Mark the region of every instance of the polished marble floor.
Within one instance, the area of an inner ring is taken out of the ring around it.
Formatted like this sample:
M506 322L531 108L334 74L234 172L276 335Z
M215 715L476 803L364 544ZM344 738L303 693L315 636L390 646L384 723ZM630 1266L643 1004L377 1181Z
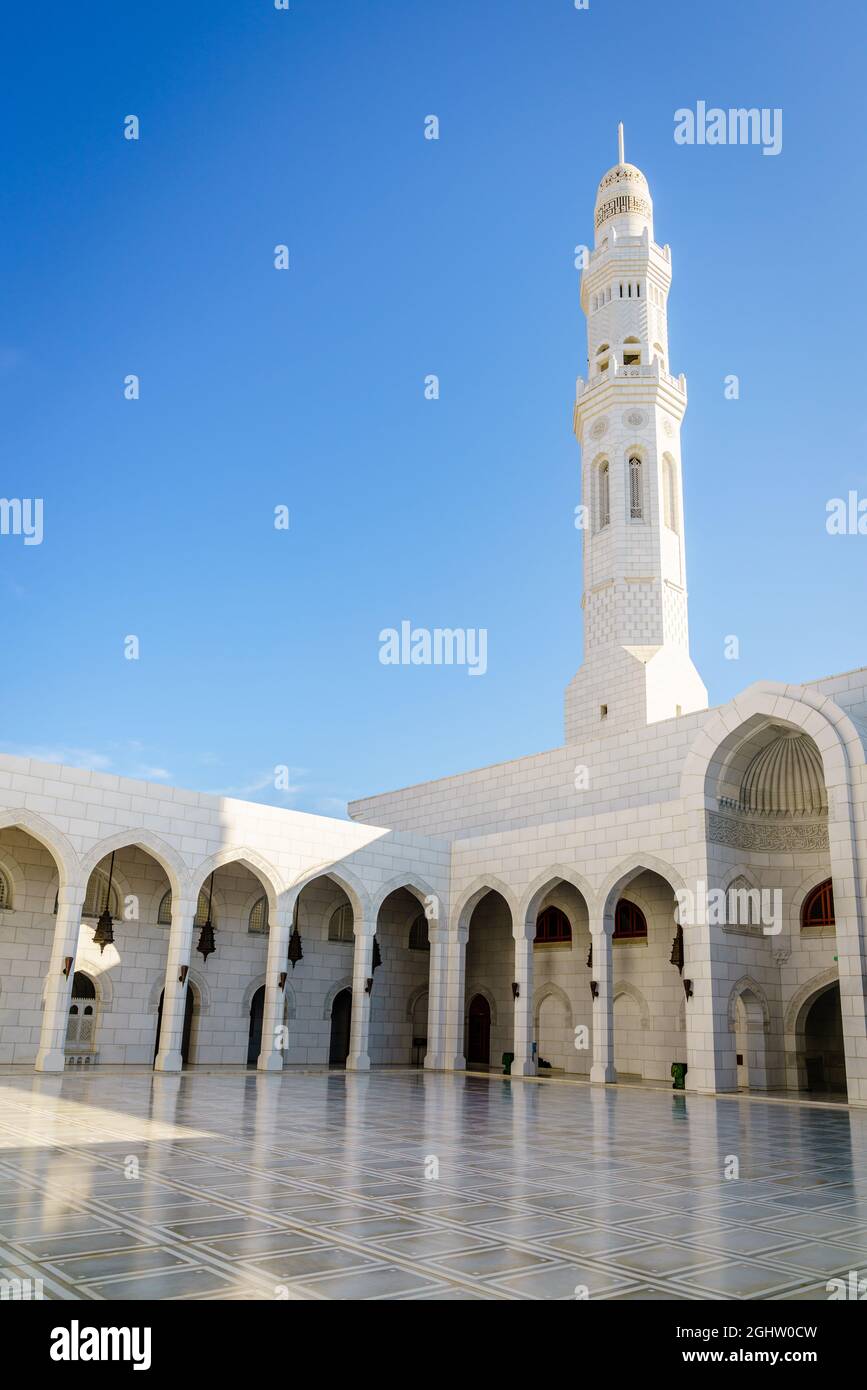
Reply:
M0 1076L0 1278L37 1280L46 1299L197 1299L827 1299L829 1278L867 1277L867 1113L834 1108L691 1096L634 1088L604 1088L406 1071L352 1075L315 1071L269 1076L188 1072L179 1077L120 1071L41 1076L9 1069Z

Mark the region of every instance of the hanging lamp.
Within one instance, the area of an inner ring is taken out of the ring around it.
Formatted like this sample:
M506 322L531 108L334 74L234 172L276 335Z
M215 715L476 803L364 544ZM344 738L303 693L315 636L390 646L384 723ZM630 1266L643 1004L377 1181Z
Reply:
M102 954L106 946L114 943L113 920L110 910L111 895L115 852L113 851L111 857L107 892L105 906L99 917L93 940L94 944L98 945Z
M214 875L212 871L209 882L208 907L206 919L200 930L200 934L197 949L202 955L205 962L210 954L214 953L216 949L214 933L211 917L213 882Z

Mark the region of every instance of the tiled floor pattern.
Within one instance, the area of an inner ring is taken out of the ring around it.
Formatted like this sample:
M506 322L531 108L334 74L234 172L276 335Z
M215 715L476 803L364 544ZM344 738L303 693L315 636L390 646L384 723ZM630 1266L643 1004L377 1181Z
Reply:
M96 1072L58 1076L0 1075L0 1277L41 1278L45 1297L64 1299L673 1299L826 1299L828 1278L867 1277L867 1112L677 1095L407 1072L155 1076ZM725 1178L736 1159L740 1177Z

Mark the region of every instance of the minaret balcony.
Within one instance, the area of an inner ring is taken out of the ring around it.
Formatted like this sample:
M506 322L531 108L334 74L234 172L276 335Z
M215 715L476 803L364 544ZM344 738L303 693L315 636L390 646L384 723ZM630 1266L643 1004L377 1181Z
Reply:
M596 415L618 401L624 403L624 393L636 403L643 401L663 406L678 422L683 418L687 404L687 386L684 374L676 378L664 371L657 357L650 365L624 366L612 358L604 371L600 371L588 381L578 377L576 384L576 398L573 416L573 428L580 442L582 418Z
M686 398L687 392L685 375L681 373L679 377L675 377L664 371L657 357L651 364L632 366L623 366L612 357L607 368L599 372L588 381L578 377L576 384L576 398L580 398L606 385L610 385L615 379L632 378L659 381Z

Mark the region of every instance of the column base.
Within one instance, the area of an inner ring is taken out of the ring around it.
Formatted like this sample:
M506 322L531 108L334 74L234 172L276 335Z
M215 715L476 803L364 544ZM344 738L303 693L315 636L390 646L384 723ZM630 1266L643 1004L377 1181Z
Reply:
M275 1049L267 1053L261 1052L257 1059L256 1070L266 1072L280 1072L283 1068L283 1054Z
M443 1054L426 1053L423 1065L424 1070L442 1071L448 1069L448 1060Z
M459 1054L452 1057L446 1058L445 1065L445 1070L460 1071L466 1070L466 1059L463 1054Z
M38 1051L34 1069L38 1072L63 1072L65 1068L65 1052L55 1049L47 1049Z
M177 1073L181 1071L183 1066L183 1059L180 1051L167 1051L158 1055L154 1063L154 1071L158 1072Z
M369 1071L371 1065L369 1056L366 1052L354 1055L350 1055L346 1061L346 1071L365 1072Z
M535 1062L530 1059L516 1059L511 1063L510 1074L514 1076L524 1077L537 1076L537 1068Z
M590 1080L591 1084L611 1084L615 1082L616 1078L616 1074L614 1066L610 1064L595 1063L591 1065L590 1074Z

